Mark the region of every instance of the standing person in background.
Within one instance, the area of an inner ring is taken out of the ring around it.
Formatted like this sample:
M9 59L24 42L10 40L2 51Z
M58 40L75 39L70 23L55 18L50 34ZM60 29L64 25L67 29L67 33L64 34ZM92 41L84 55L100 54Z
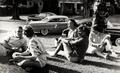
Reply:
M75 20L71 19L70 20L68 24L68 29L67 29L63 32L66 33L67 37L65 38L61 38L59 39L59 43L53 55L51 56L55 56L60 50L63 50L64 54L64 55L67 59L68 60L72 62L82 62L84 58L86 50L87 50L88 42L88 36L86 34L85 28L82 26L78 27L77 22L76 24Z
M0 42L0 56L11 56L13 52L18 51L18 52L22 52L26 50L27 46L27 41L23 36L23 29L21 26L17 27L14 33L16 33L9 36L7 36L4 40Z
M26 51L22 53L17 52L13 54L14 61L22 59L22 61L18 62L17 65L20 66L27 71L31 73L39 73L43 72L43 70L46 65L46 52L44 46L39 38L35 37L32 27L28 25L29 26L25 26L24 33L25 35L28 39L28 47ZM32 70L28 70L28 68L30 69Z

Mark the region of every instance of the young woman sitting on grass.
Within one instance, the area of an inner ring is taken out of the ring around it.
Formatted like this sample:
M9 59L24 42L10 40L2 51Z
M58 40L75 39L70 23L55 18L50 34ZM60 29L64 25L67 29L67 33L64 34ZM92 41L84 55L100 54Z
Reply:
M68 29L65 31L64 32L68 31L67 36L66 38L61 38L63 37L59 38L59 43L53 55L52 56L58 55L56 54L61 50L63 50L64 54L64 55L67 59L68 60L72 62L79 62L83 61L85 55L86 49L87 51L88 42L88 38L85 27L84 26L80 26L78 27L77 23L74 21L76 20L70 19L68 23Z
M43 70L46 65L46 52L43 44L42 43L39 38L35 37L32 27L28 25L29 26L25 26L24 31L25 36L28 38L28 47L26 51L22 53L17 52L13 54L14 61L15 61L22 60L16 64L19 66L20 66L27 71L29 71L31 73L39 73L43 72ZM32 68L31 70L27 70L31 68Z
M101 3L103 4L98 5L97 11L95 13L95 17L93 19L91 30L89 37L89 46L87 50L87 53L94 53L99 56L106 59L110 57L111 56L116 58L119 56L114 52L110 39L110 35L109 34L105 32L105 28L106 29L108 25L108 21L106 20L108 16L108 11L107 13L105 4ZM105 50L109 52L110 53L104 53L103 51Z

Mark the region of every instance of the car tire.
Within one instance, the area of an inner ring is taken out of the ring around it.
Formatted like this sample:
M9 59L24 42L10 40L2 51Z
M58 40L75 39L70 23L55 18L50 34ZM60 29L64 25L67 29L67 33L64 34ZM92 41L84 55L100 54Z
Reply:
M115 45L118 46L120 46L120 38L117 38L115 41Z
M49 30L47 29L42 29L41 32L42 35L47 35L49 32Z

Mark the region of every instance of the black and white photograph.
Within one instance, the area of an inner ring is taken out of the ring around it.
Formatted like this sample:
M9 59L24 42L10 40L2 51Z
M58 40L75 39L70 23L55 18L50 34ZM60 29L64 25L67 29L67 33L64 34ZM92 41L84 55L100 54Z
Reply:
M120 0L0 0L0 73L120 73Z

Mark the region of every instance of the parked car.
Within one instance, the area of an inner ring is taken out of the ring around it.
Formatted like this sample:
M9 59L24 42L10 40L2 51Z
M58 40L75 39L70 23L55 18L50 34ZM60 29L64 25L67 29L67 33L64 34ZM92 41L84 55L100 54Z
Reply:
M39 32L43 34L41 35L47 35L49 33L58 33L58 34L63 32L61 31L67 28L68 20L70 19L66 16L59 16L61 15L57 16L58 15L54 16L48 16L43 19L40 21L30 21L29 24L30 25L32 26L35 33L39 33Z
M41 20L46 17L48 16L52 16L57 14L50 12L43 12L45 13L35 14L28 16L28 21L36 21Z
M105 30L105 32L111 35L111 38L110 39L112 43L112 45L119 46L120 46L120 23L118 23L114 22L116 23L112 22L110 23L108 23L112 25L112 27L108 26ZM77 23L80 25L84 25L88 27L90 31L90 29L92 24L92 18L88 18L88 19L77 20Z

